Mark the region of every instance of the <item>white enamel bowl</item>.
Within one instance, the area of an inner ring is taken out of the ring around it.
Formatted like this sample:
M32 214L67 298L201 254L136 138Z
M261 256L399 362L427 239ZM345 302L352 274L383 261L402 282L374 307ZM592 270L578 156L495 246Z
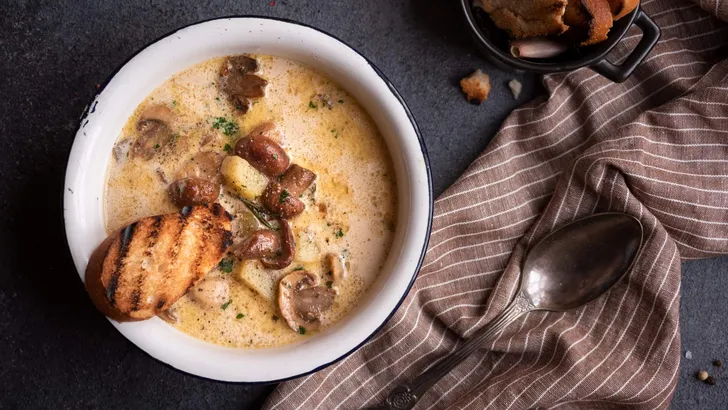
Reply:
M153 357L182 371L216 380L248 383L282 381L318 370L340 359L358 348L388 320L404 299L419 269L429 237L432 211L432 194L428 162L424 145L415 123L403 100L381 72L354 50L342 42L316 29L292 22L259 17L236 17L208 21L186 27L153 43L134 56L114 74L84 114L70 154L64 188L64 212L67 240L76 267L82 280L91 253L106 236L103 213L103 200L105 176L114 143L123 126L137 105L154 89L177 72L214 57L245 53L269 54L303 62L327 74L357 98L376 122L386 142L395 167L398 189L398 220L394 242L383 270L360 305L338 324L297 344L267 349L233 349L207 343L182 333L157 318L135 323L111 322L124 336Z

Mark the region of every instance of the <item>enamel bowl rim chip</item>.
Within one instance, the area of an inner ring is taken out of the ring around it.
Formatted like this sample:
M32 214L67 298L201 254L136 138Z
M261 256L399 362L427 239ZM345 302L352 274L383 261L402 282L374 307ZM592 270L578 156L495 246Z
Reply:
M363 56L341 41L315 28L288 20L252 16L213 19L187 26L152 43L130 58L110 79L95 97L81 119L67 165L63 202L66 236L75 266L82 281L90 255L106 236L103 211L103 203L105 176L114 143L128 118L150 92L176 73L211 58L242 53L268 54L300 61L321 71L340 84L360 102L376 123L386 143L393 162L397 180L398 218L394 241L383 269L357 307L338 323L323 331L294 344L268 349L236 349L211 344L192 337L156 318L140 322L122 323L109 320L124 336L153 357L184 372L219 381L255 383L279 382L311 373L334 363L357 349L388 321L401 304L412 285L421 265L428 242L432 219L433 201L429 163L423 140L412 115L401 96L381 72Z

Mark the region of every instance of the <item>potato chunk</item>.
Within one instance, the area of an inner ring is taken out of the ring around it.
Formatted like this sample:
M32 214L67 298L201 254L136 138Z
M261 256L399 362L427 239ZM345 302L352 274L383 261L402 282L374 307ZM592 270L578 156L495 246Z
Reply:
M245 160L236 156L227 156L223 162L221 168L221 174L226 185L233 191L239 195L247 199L252 200L261 195L264 191L268 183L267 177L254 168Z
M266 300L272 304L275 302L276 294L277 281L284 275L278 271L269 270L264 268L258 260L249 260L242 263L236 264L235 276L246 285Z

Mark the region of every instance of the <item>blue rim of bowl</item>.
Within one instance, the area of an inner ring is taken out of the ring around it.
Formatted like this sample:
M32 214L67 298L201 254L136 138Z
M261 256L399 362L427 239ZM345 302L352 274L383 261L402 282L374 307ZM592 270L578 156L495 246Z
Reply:
M197 375L182 370L154 357L133 343L134 346L158 362L179 372L197 378L230 384L265 385L279 383L303 377L319 371L347 357L364 345L390 321L409 293L420 271L429 243L433 217L434 199L430 162L424 140L413 114L403 97L393 84L376 65L354 47L337 37L325 31L304 23L285 18L254 15L232 15L202 20L180 27L151 41L133 53L112 72L101 85L82 113L74 136L85 126L87 115L95 110L95 102L97 98L104 90L108 84L124 66L141 52L156 43L174 34L179 31L193 26L218 20L243 19L259 19L283 22L311 29L334 39L350 49L363 58L374 71L385 83L403 108L417 136L425 164L427 178L429 205L426 234L421 252L411 279L404 293L392 311L378 327L360 343L350 350L332 361L321 365L309 371L285 378L273 380L249 382L224 381ZM64 231L66 238L67 246L70 246L64 223ZM64 189L63 194L66 188L64 183Z

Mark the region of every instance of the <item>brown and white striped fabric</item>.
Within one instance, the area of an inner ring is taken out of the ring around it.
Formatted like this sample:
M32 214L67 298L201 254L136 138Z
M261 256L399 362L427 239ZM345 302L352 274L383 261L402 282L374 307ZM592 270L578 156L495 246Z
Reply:
M417 409L637 408L648 409L667 408L677 382L680 346L678 323L681 259L703 258L728 253L728 59L728 0L645 0L641 7L662 27L662 40L628 81L616 85L587 69L544 77L549 97L514 111L485 152L479 156L461 178L437 200L430 247L415 286L392 320L367 344L347 358L315 374L280 385L267 402L266 409L356 409L382 401L397 382L407 381L459 346L465 338L500 312L515 294L523 255L530 245L561 225L594 212L621 211L637 216L645 227L645 245L631 274L602 299L582 309L566 313L530 313L510 326L491 344L467 360L425 394ZM633 31L622 42L611 55L622 58L639 42L639 31Z

